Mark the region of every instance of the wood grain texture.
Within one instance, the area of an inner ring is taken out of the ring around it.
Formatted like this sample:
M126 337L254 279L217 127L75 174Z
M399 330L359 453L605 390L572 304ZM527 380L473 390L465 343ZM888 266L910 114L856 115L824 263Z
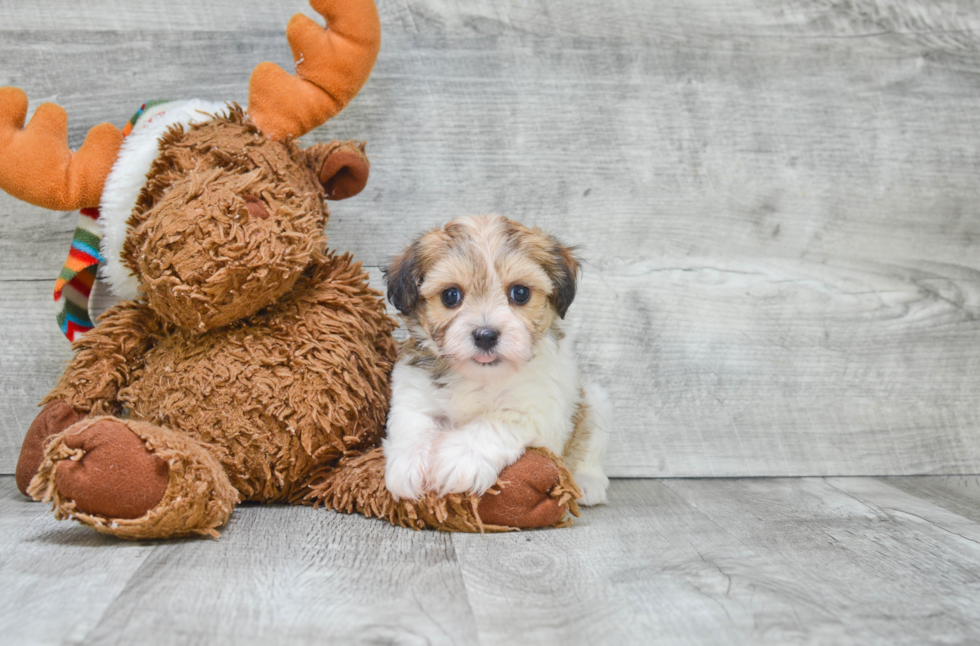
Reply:
M976 347L980 284L976 271L935 263L896 264L843 262L838 259L700 263L689 258L586 269L580 301L569 311L578 328L578 350L587 371L606 384L617 406L616 433L610 441L609 470L619 476L872 475L879 473L975 473L979 469L980 421L974 401L980 386L980 348Z
M747 479L730 481L668 480L664 485L744 544L761 549L773 567L796 574L793 581L815 599L821 611L841 624L842 632L833 639L801 638L797 641L867 644L969 643L980 632L980 592L975 585L980 575L980 544L977 524L875 480L861 479Z
M52 389L70 356L70 346L55 322L55 308L52 296L53 281L0 281L0 346L0 397L3 413L0 429L0 473L12 475L27 430L39 411L37 404Z
M474 623L449 535L406 531L382 522L301 507L249 506L237 509L220 540L171 542L158 545L143 567L131 579L123 595L107 608L98 625L86 638L86 644L146 643L161 644L265 644L476 643Z
M46 644L79 643L95 628L104 612L125 590L129 581L141 568L155 548L150 543L120 542L73 523L56 523L46 505L29 501L18 492L12 476L0 477L0 612L1 642L8 644Z
M808 253L876 259L936 257L954 263L973 259L980 226L971 205L980 156L969 142L980 130L980 115L971 109L980 92L965 76L970 70L906 44L838 38L802 46L798 40L759 38L736 44L692 33L692 43L604 40L582 42L569 38L513 34L493 37L398 36L387 38L370 83L346 111L306 139L355 138L368 139L374 164L371 185L359 200L337 205L331 231L369 264L380 265L419 231L462 213L498 212L547 227L571 241L585 244L589 257L637 260L671 252L705 257L795 257ZM164 32L129 34L69 32L56 43L37 43L40 34L21 32L1 44L0 81L25 87L34 105L55 98L70 111L70 141L78 145L91 125L104 120L122 124L147 97L197 96L246 102L245 85L255 59L289 63L281 35L259 31L240 34ZM138 69L121 85L109 70ZM143 74L161 58L176 63Z
M93 644L322 644L401 643L476 644L475 627L449 534L411 532L372 520L303 507L247 506L238 508L218 541L193 539L164 542L131 542L108 538L71 522L55 522L45 505L28 501L17 492L12 476L0 478L0 616L4 644L76 643Z
M801 36L829 38L877 37L919 42L935 48L954 51L969 48L980 29L980 23L968 0L937 3L909 2L901 0L855 0L845 6L835 0L764 1L751 4L730 3L719 0L662 0L656 3L616 0L600 3L577 0L523 0L503 3L498 0L470 0L464 4L451 0L377 0L385 34L499 34L507 31L550 36L565 35L599 38L638 39L663 38L685 33L723 37L780 37ZM0 31L34 30L42 25L51 30L74 31L146 30L151 31L231 31L261 28L278 31L295 12L317 17L305 0L278 0L271 2L220 0L203 5L192 0L171 0L166 7L150 4L136 4L120 0L90 0L83 5L65 4L57 0L39 0L29 3L1 0L0 11L5 16Z
M164 4L147 3L139 5L123 0L97 0L80 4L49 0L33 3L22 3L15 0L3 0L0 4L0 15L4 16L0 30L5 31L35 30L42 28L53 31L224 31L233 31L262 29L283 31L286 23L294 13L304 13L312 17L318 17L305 0L280 0L273 2L233 2L219 1L205 4L191 0L172 0Z
M488 538L465 535L453 536L483 644L643 644L695 644L792 643L805 634L813 641L831 643L846 634L846 629L808 589L800 573L771 565L766 550L742 542L664 486L663 481L631 480L613 482L608 506L583 510L583 517L568 531L524 533ZM712 490L727 481L714 480Z
M977 578L978 524L871 479L793 479L614 481L608 507L586 510L581 521L568 531L502 536L491 540L458 534L454 539L483 644L536 643L649 643L650 638L661 644L752 644L773 643L892 644L969 643L979 635Z
M911 495L919 497L980 524L980 476L947 476L945 477L901 477L883 478L884 482Z
M979 498L970 486L963 487L963 480L956 479L951 487L949 478L925 478L917 487L906 480L903 487L897 487L887 478L865 478L859 479L834 477L826 479L827 484L873 507L879 514L894 518L900 518L909 522L931 525L955 539L959 539L980 546L980 523L968 516L953 510L949 504L934 502L939 496L929 497L932 491L946 489L946 502L951 498L949 494L952 489L959 489L959 503L969 496L975 503ZM924 495L917 490L920 486L927 491ZM973 488L977 484L974 477Z
M802 0L787 3L707 0L661 2L380 0L385 39L372 79L347 110L305 139L366 138L373 165L369 187L356 199L331 205L330 243L379 268L419 232L463 213L496 212L537 224L580 246L587 263L579 302L573 308L583 363L610 390L618 406L619 424L610 452L610 473L626 476L674 476L973 473L980 471L980 425L971 397L980 383L980 148L980 84L980 22L968 3ZM121 124L148 98L189 96L244 101L248 75L257 60L290 63L282 31L287 15L306 8L303 2L176 3L170 8L105 0L84 5L0 2L0 83L23 86L34 106L53 99L68 108L70 140L77 146L90 126L104 119ZM73 216L48 213L0 195L0 280L53 280L67 250ZM49 296L39 290L38 310L5 328L9 347L38 347L36 383L53 384L64 350L34 337ZM0 472L9 472L36 398L16 389L0 392L14 416L0 424Z
M613 480L609 506L587 509L572 528L485 536L415 532L376 521L306 508L250 505L238 508L220 539L133 543L114 540L68 522L56 523L44 507L19 497L11 476L0 477L0 616L4 643L148 644L462 644L649 644L809 644L870 645L974 643L980 639L980 524L926 498L872 478L795 479ZM944 487L975 489L975 484L928 476L903 481L921 491Z

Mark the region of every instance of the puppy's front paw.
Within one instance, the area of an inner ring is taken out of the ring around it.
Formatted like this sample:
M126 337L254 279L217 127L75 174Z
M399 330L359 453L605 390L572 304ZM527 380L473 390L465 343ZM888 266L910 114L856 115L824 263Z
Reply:
M411 500L418 500L425 491L428 468L428 456L426 451L392 451L389 446L384 446L384 453L386 458L385 475L385 483L386 487L396 500L406 499Z
M583 495L578 500L579 503L588 506L592 506L607 503L607 491L609 479L600 471L577 472L573 477L574 481L579 487Z
M472 448L466 437L461 435L451 435L438 444L434 449L430 488L442 496L451 493L470 493L481 495L495 483L499 472L497 466Z

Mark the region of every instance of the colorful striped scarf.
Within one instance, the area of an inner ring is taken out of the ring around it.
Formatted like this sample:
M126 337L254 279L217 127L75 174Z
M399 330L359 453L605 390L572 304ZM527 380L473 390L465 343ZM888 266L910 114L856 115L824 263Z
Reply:
M80 212L68 258L56 282L54 293L54 301L61 307L56 318L62 331L70 341L74 341L76 335L89 331L93 326L88 309L89 298L96 278L97 269L102 259L99 252L101 232L98 222L99 212L98 208L84 208Z
M54 293L54 299L59 308L57 320L62 331L70 341L74 341L76 336L91 330L94 326L89 313L89 301L100 263L104 261L99 250L103 234L98 220L100 213L99 208L84 208L80 212L68 258L56 282ZM164 102L152 101L142 105L123 128L123 137L128 136L136 123L147 108Z

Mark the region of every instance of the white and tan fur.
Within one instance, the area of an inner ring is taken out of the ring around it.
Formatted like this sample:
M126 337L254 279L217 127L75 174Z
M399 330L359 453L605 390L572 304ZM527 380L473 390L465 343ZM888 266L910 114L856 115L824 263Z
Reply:
M392 374L392 398L384 444L387 489L398 499L418 499L424 492L481 494L494 484L501 469L517 460L528 446L543 447L563 456L584 496L579 501L588 505L605 503L608 483L601 464L612 422L610 401L599 388L582 380L562 320L574 295L579 264L572 251L549 235L499 216L459 218L418 238L385 272L389 299L403 314L410 334ZM456 289L459 302L448 306L442 295Z

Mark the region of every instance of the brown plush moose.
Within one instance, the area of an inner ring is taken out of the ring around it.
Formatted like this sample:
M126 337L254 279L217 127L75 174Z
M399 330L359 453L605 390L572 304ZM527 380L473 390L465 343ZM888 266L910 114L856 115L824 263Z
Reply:
M83 209L73 249L58 287L65 303L64 329L74 335L74 356L26 436L16 472L20 491L53 503L57 518L71 517L99 531L130 539L217 533L238 501L301 502L383 518L402 526L470 531L560 525L568 510L574 513L577 491L559 457L532 450L501 474L497 487L480 498L460 495L395 502L384 488L384 459L380 450L389 393L389 372L397 350L381 296L370 288L360 264L326 249L324 200L355 196L367 182L369 163L362 144L336 141L300 149L295 140L341 110L367 80L380 46L380 24L372 0L312 0L312 6L328 20L327 30L298 14L286 30L298 71L292 76L271 63L260 63L251 76L247 114L236 105L193 100L146 104L122 133L109 123L94 127L77 153L68 150L65 111L51 104L41 105L25 129L27 98L19 89L0 88L0 188L27 202L58 210ZM101 260L101 276L122 299L86 334L85 303L95 272L90 259Z

